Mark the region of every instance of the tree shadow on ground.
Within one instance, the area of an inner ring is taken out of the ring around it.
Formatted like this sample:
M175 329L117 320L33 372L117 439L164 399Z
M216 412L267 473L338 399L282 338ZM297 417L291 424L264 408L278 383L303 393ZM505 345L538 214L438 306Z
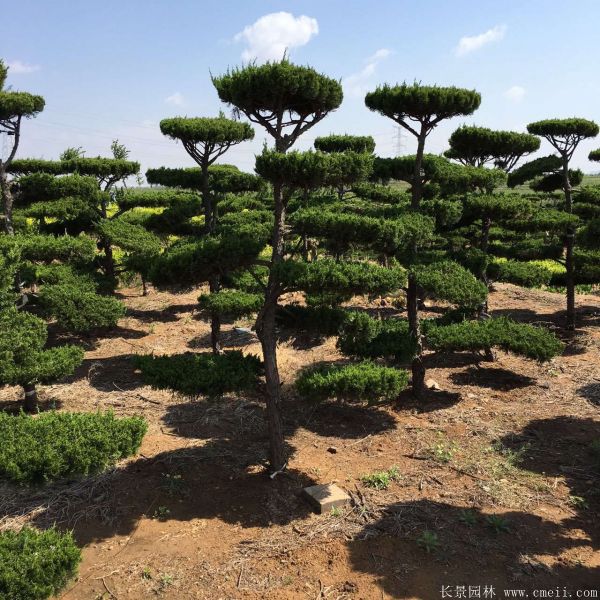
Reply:
M134 354L124 354L103 358L97 358L85 359L72 376L63 379L62 383L73 383L85 379L93 387L101 392L130 391L145 386L140 374L136 370L133 361Z
M549 312L539 312L526 308L499 308L490 310L489 314L494 318L501 317L507 317L513 320L535 324L550 324L562 328L566 327L566 310L561 310ZM586 305L580 306L579 304L576 308L576 328L582 328L596 326L600 326L600 308L597 306Z
M600 383L590 383L577 388L577 394L587 400L591 403L595 405L600 406Z
M534 420L518 433L505 435L500 441L502 445L512 450L518 458L517 466L522 469L555 477L562 477L570 491L570 495L576 515L572 521L585 531L596 545L600 545L600 529L591 517L600 511L600 421L589 418L561 416L552 418Z
M403 391L394 404L395 411L415 411L418 413L424 413L435 412L449 408L461 401L462 397L460 393L443 390L429 389L424 390L422 398L416 398L412 390L410 388Z
M386 593L395 598L415 598L426 600L442 597L442 586L451 594L444 597L469 597L457 595L457 586L480 587L480 597L503 598L503 588L528 590L568 586L572 589L594 589L600 577L600 568L583 566L574 562L557 561L551 568L536 558L541 555L557 556L567 550L588 547L590 541L569 535L569 525L555 523L530 513L517 511L495 512L496 517L503 526L499 529L479 509L457 506L428 500L388 505L379 519L365 527L355 540L348 543L353 570L376 575L379 584ZM494 586L495 596L484 595L484 587ZM425 542L429 535L429 552Z
M191 438L198 436L198 443L162 452L149 458L142 455L108 473L74 482L58 483L31 490L10 486L14 493L13 501L1 504L0 519L18 517L29 509L34 513L32 524L43 528L55 523L62 529L73 529L79 545L83 545L134 532L141 518L183 521L217 518L243 528L268 527L274 524L285 524L309 516L310 508L300 496L301 489L316 482L304 474L292 469L270 481L265 469L267 444L266 435L255 434L255 426L220 420L215 404L194 403L174 406L167 422L169 428Z
M63 401L53 398L51 394L42 388L38 390L38 412L45 412L60 409L63 405ZM22 396L23 392L16 392L14 400L8 400L0 401L0 412L4 412L15 415L20 413L23 409L23 400Z
M532 386L536 385L536 380L530 377L518 374L510 370L502 368L486 367L471 367L466 371L450 374L450 380L457 385L466 385L505 391Z
M488 360L482 353L472 352L433 352L425 355L424 362L426 369L440 368L451 369L460 368L475 365Z
M223 348L243 348L258 342L258 339L255 333L247 328L242 328L236 327L229 330L225 329L221 331L220 341ZM188 341L186 345L191 349L196 349L209 350L211 347L211 336L209 332L195 337Z

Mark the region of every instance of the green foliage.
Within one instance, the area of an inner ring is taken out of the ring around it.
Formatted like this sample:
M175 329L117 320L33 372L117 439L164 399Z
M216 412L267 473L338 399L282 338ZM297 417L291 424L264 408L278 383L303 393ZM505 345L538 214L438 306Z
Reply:
M253 174L243 172L233 165L212 165L208 168L209 180L209 188L212 192L221 193L231 192L236 193L247 191L255 191L261 188L261 180ZM198 190L202 189L203 181L202 171L199 167L191 168L170 168L163 167L155 169L147 169L146 178L150 184L157 184L171 187Z
M216 118L197 118L179 117L167 119L163 119L160 123L161 132L170 138L180 140L185 143L227 146L231 144L253 139L254 131L248 123L227 119L222 114Z
M444 261L426 265L418 265L412 268L418 285L429 295L438 299L445 300L453 304L463 307L475 307L483 303L487 296L487 288L482 282L476 279L472 273L454 261Z
M549 269L541 265L527 262L508 260L510 261L492 262L487 269L488 276L492 279L530 288L546 286L549 284L553 274Z
M141 417L116 418L112 412L100 413L81 413L47 412L33 417L22 414L15 416L0 412L0 430L3 443L0 447L0 477L19 483L34 483L50 481L66 477L83 476L100 472L113 465L116 461L136 453L147 430L147 422Z
M325 152L344 152L351 151L357 153L373 153L375 149L375 142L372 136L338 135L332 135L317 137L314 142L315 149Z
M0 236L0 252L4 253L14 249L18 249L23 260L49 263L55 260L72 263L92 261L95 255L95 245L92 239L84 236L75 237L67 236L54 237L50 235L20 234L12 236Z
M153 265L150 275L152 283L159 286L178 285L189 286L208 281L211 276L224 274L241 267L250 266L268 242L270 237L269 228L264 226L247 225L230 231L198 240L183 240L175 244L157 258Z
M581 245L589 248L600 249L600 218L596 218L587 223L578 236L578 240Z
M0 313L0 385L24 385L39 383L50 383L73 373L76 367L82 362L84 354L83 350L76 346L67 345L44 349L47 339L47 327L43 320L29 313L10 308Z
M503 170L460 165L451 163L440 167L433 175L431 180L438 186L441 193L445 196L456 194L461 194L478 191L490 193L506 180L506 174Z
M594 137L599 134L599 128L597 124L592 121L581 118L569 118L565 119L547 119L532 123L527 126L529 133L547 138L568 138L570 139Z
M536 232L545 231L560 235L565 233L571 228L579 224L579 218L575 215L573 215L561 210L547 208L535 211L525 219L513 219L510 223L511 228L517 231Z
M366 402L371 405L385 401L391 401L398 397L399 393L407 387L408 381L408 372L392 368L380 366L368 361L356 364L344 365L332 365L314 368L303 372L297 380L295 385L300 395L308 399L317 401L333 398L340 400L357 401Z
M509 187L514 187L525 183L537 177L560 171L562 167L562 161L557 155L549 155L547 156L538 158L527 162L512 172L508 176L507 183Z
M341 326L337 346L346 355L364 358L385 358L392 357L398 362L407 362L414 357L416 350L414 341L409 334L408 321L400 319L376 319L363 312L349 312Z
M417 540L417 544L422 548L429 554L438 550L440 546L439 536L434 532L428 530L424 530Z
M449 139L450 150L444 153L447 158L454 159L473 166L480 166L488 162L493 161L497 167L509 171L523 155L538 151L540 144L540 140L531 134L508 131L497 131L482 127L463 125L453 132Z
M96 199L98 192L97 180L92 177L76 174L57 177L51 174L44 172L36 172L29 175L21 176L18 180L19 195L18 197L19 203L27 204L36 201L40 201L55 200L70 197L85 199L92 201Z
M286 58L279 62L268 62L262 65L252 64L230 70L225 75L211 78L221 100L236 107L247 115L259 115L270 122L269 113L274 115L288 111L302 117L316 113L325 114L339 107L343 97L342 87L339 81L325 76L311 68L292 64Z
M495 194L472 194L466 197L464 202L465 206L465 216L468 218L490 218L492 221L510 219L516 217L525 218L533 211L533 207L530 201L517 194L501 193Z
M264 296L259 294L255 294L237 290L232 290L226 289L218 292L207 294L202 294L198 299L200 308L212 314L217 314L234 319L253 314L259 311L263 304Z
M470 115L479 107L481 100L480 94L475 91L453 87L424 86L418 83L410 84L404 83L392 87L386 84L367 94L365 98L365 103L368 108L394 120L398 121L408 119L424 121L430 118L432 127L441 120L461 115Z
M19 117L24 117L29 118L35 116L44 109L45 103L44 99L38 95L33 95L25 92L7 91L0 90L0 121L7 121Z
M384 471L376 471L370 474L361 477L361 481L368 487L380 490L387 489L392 481L398 480L400 476L398 467L394 466Z
M229 392L236 392L252 390L256 387L263 363L254 355L244 355L239 351L227 351L219 355L211 353L189 353L167 356L142 355L134 357L134 363L141 371L144 382L156 389L168 389L186 396L194 398L203 395L213 398Z
M262 177L273 184L284 186L290 190L301 189L315 189L327 185L329 169L333 158L327 153L310 151L302 152L295 151L285 154L265 148L261 154L256 157L255 171Z
M379 181L399 180L412 184L414 175L415 162L416 158L414 154L391 158L384 158L376 157L373 169L373 179ZM443 157L431 154L424 154L422 161L422 180L426 182L431 180L445 168L452 167L451 163Z
M600 149L597 149L589 152L588 159L591 161L600 161Z
M176 204L180 202L199 202L199 198L198 193L184 190L146 189L130 188L128 189L118 190L116 194L117 203L121 211L130 210L137 207L168 207Z
M71 331L81 332L100 327L114 327L125 314L125 305L115 298L99 295L84 285L77 283L64 283L64 284L44 286L40 291L38 301L43 312L47 317L55 318L60 325Z
M329 259L324 259L314 262L305 262L289 260L277 265L279 279L284 287L290 290L302 290L308 293L320 293L324 291L334 292L350 297L356 294L372 294L383 293L396 290L405 285L406 281L406 271L400 267L388 268L365 262L339 262Z
M355 185L352 189L354 193L363 198L376 202L380 202L394 204L410 204L410 198L405 191L385 185L381 185L365 183L360 183ZM375 159L374 167L378 163L380 159Z
M437 351L479 351L494 347L540 361L546 361L560 354L565 346L557 339L555 335L543 328L515 322L505 318L495 318L486 320L470 321L443 326L433 325L427 328L427 333L426 337L428 346Z
M56 594L76 575L81 558L81 553L71 533L61 533L55 527L42 532L26 526L18 532L8 530L0 533L0 596L5 600L45 600Z
M534 179L530 184L531 189L537 192L551 192L556 190L563 189L564 181L562 172L556 172ZM583 180L583 172L580 170L573 170L569 169L568 172L570 184L573 186L579 185Z

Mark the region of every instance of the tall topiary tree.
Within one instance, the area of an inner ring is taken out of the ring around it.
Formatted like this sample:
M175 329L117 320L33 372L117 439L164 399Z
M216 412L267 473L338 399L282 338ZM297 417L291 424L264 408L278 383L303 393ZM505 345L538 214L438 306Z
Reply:
M411 207L419 211L423 194L422 170L426 139L433 129L443 120L457 116L471 114L480 106L481 96L476 91L450 87L423 86L419 84L409 85L405 83L393 87L385 85L366 95L365 103L368 108L393 120L417 138L417 150L414 160L411 187ZM422 347L418 308L418 287L416 273L410 272L408 277L407 298L407 306L410 332L414 339L417 350L412 366L412 385L414 394L418 397L423 396L425 371L422 360ZM418 246L416 242L412 248L412 256L409 260L416 261L418 257Z
M17 152L20 142L22 122L24 118L32 118L44 109L45 103L44 99L40 96L27 93L5 90L5 84L8 68L0 58L0 134L4 134L12 140L7 157L0 157L0 188L3 205L4 227L6 233L13 234L14 230L12 217L13 209L13 194L7 176L8 170Z
M580 118L573 118L569 119L550 119L532 123L527 126L529 133L540 136L550 143L558 153L561 163L561 185L565 199L565 211L569 214L573 214L573 193L569 165L572 157L579 144L585 139L595 137L599 132L599 126L592 121ZM567 228L565 239L566 282L567 308L567 329L575 329L575 260L574 255L576 227L575 223Z
M482 127L463 125L452 133L449 139L450 149L443 154L447 157L463 164L479 167L491 163L509 173L523 157L538 150L540 145L539 138L531 134L509 131L498 131Z
M160 124L161 132L171 138L181 141L186 151L200 167L200 186L205 223L205 233L214 234L216 227L216 209L212 198L213 194L210 188L209 167L232 147L242 142L253 139L255 133L249 124L227 119L221 113L218 118L184 118L180 117L162 120ZM211 342L213 350L216 354L221 351L219 341L221 324L219 314L214 312L211 316ZM211 293L219 292L220 286L219 277L215 275L209 279L209 284Z
M297 66L285 59L280 62L268 63L261 65L254 64L234 69L219 77L213 77L213 82L221 100L234 107L251 121L264 127L274 140L276 153L285 153L302 134L319 122L328 114L339 107L343 98L342 86L339 81L329 78L308 67ZM258 316L256 330L261 343L265 364L268 418L270 435L270 464L274 474L284 468L286 464L280 405L280 379L277 363L275 325L278 298L281 292L279 265L284 260L284 239L287 201L282 180L273 182L274 222L272 237L272 255L269 267L269 273L263 306Z

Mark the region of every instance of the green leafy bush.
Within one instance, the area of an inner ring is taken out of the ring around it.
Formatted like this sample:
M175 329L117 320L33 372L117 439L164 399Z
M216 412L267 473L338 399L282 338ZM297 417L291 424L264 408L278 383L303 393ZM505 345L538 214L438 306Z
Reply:
M115 298L99 295L84 286L71 284L46 285L39 292L39 303L45 315L55 318L64 328L74 331L86 331L98 327L114 327L119 319L125 315L125 305Z
M501 262L494 262L489 265L487 271L489 276L493 279L514 284L525 287L541 287L549 284L552 277L552 271L538 264L516 261L505 261Z
M330 398L353 401L362 401L371 404L395 399L408 385L408 375L406 371L380 366L368 360L357 364L324 366L304 371L296 381L296 387L300 395L308 399L318 401Z
M444 261L426 265L420 265L413 268L418 285L423 288L425 292L436 298L444 300L459 306L476 306L484 302L487 296L487 288L483 283L475 278L473 274L457 263L450 261Z
M259 311L262 306L264 299L264 295L250 293L242 291L228 289L209 294L202 294L198 299L199 304L201 309L211 313L215 313L230 318L237 318L248 315Z
M0 533L0 597L4 600L45 600L62 589L68 581L76 575L81 558L81 553L75 542L71 533L62 533L53 528L41 532L29 527L25 527L18 532L6 531Z
M341 327L337 345L344 354L365 358L380 358L393 357L397 362L407 361L413 358L415 353L415 344L409 333L408 321L401 319L376 319L363 312L350 312L347 316Z
M23 414L15 416L0 412L0 439L4 440L0 447L0 477L19 483L32 483L50 481L69 476L80 476L100 472L121 459L136 453L147 430L146 421L140 417L115 418L113 412L99 413L79 413L47 412L34 417Z
M477 321L470 321L444 326L437 326L433 325L427 328L427 344L433 349L440 351L469 351L484 350L494 347L540 361L546 361L560 354L564 350L564 345L554 334L543 328L515 322L504 317Z
M142 355L134 357L134 363L141 371L144 382L156 389L168 389L193 398L202 395L217 397L225 393L252 389L256 387L262 364L256 355L244 355L239 351L227 351L219 355L211 353L189 353L167 356Z

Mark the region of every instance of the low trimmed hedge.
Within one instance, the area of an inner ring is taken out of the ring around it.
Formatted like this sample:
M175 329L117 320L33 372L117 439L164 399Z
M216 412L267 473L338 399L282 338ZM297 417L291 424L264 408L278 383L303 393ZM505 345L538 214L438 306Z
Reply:
M488 268L488 274L492 279L510 283L524 287L535 288L548 285L553 275L552 271L538 264L526 262L508 260L491 263Z
M134 365L141 370L144 382L156 389L168 389L193 398L203 395L210 397L217 397L229 392L250 390L256 387L262 368L261 360L256 355L243 355L241 351L236 350L217 355L210 352L198 353L188 353L166 356L142 355L134 357Z
M226 289L213 293L200 295L198 301L201 309L211 313L216 313L225 317L234 319L253 314L261 309L264 301L264 295L251 293L243 291Z
M116 462L137 452L147 429L147 422L141 417L116 418L112 412L82 413L47 412L34 417L23 414L15 416L0 412L0 478L26 484L50 481L69 476L84 476L102 471Z
M465 321L460 323L444 326L431 326L427 328L426 335L427 346L437 351L477 351L495 347L532 359L540 361L546 361L560 354L564 349L564 344L552 333L546 329L522 323L518 323L504 317L478 321Z
M0 597L4 600L44 600L60 591L70 579L76 575L81 558L81 553L70 533L62 533L54 528L42 532L25 526L20 532L6 531L0 533Z
M296 381L296 388L301 396L311 400L319 401L331 398L343 400L365 402L371 405L381 402L394 400L408 385L408 375L406 371L377 365L369 360L360 363L347 365L331 365L304 371Z

